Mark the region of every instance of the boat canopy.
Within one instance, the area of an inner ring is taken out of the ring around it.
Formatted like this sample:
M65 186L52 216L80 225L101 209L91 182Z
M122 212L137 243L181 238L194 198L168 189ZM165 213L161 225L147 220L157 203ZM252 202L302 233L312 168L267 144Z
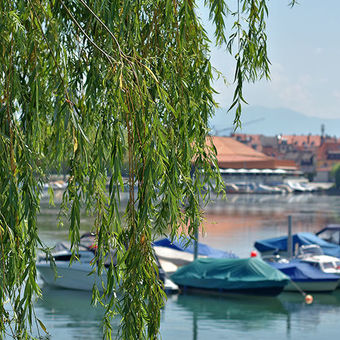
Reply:
M326 273L319 269L308 263L302 262L298 260L293 260L288 263L283 263L271 262L270 265L274 268L279 270L291 278L291 280L298 282L303 282L319 280L329 280L333 281L335 280L339 280L339 276L334 274Z
M189 253L194 254L194 240L187 238L183 237L179 237L178 240L171 241L168 237L157 241L153 243L154 246L158 246L165 247ZM198 255L210 257L215 258L238 258L238 256L231 252L227 252L217 249L211 247L205 244L198 242Z
M201 258L189 264L178 269L175 273L171 275L171 280L177 284L182 286L206 289L229 290L239 290L252 289L276 286L283 286L288 283L289 278L278 270L275 269L260 259L256 258L236 259L223 259Z
M319 245L325 255L334 256L340 258L340 246L326 241L320 238L314 234L307 232L303 232L292 235L293 249L295 249L297 243L298 246L305 245L310 245L314 244ZM255 242L254 247L259 251L263 253L273 251L271 252L287 251L287 236L283 236L281 237L273 238L259 241Z

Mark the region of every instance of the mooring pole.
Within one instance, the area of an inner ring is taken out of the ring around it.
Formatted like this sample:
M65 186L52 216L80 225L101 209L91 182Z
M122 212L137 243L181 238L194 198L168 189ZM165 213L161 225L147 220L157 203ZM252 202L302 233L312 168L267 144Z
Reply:
M288 259L291 259L293 256L293 251L292 228L292 217L290 214L288 217L288 230L287 247L287 251Z
M194 252L194 260L196 260L198 256L198 240L199 234L197 229L195 232Z

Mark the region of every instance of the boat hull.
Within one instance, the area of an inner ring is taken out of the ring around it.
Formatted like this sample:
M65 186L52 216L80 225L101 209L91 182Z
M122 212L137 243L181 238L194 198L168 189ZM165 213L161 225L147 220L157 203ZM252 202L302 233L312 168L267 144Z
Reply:
M298 282L298 281L289 282L287 286L285 286L284 291L301 291L301 290L305 292L331 292L335 290L338 286L340 280L331 280L327 281L323 280L318 281L316 280L314 281L302 281Z
M287 263L285 262L268 262L271 266L281 271L288 276L289 276L290 280L284 291L296 291L319 292L329 292L333 291L337 288L339 281L339 276L325 272L311 264L298 259L295 259Z
M99 290L103 290L102 287L102 281L106 284L107 276L104 271L101 279L96 273L90 274L94 268L89 264L72 263L71 267L68 263L60 262L56 261L57 277L55 277L55 274L49 263L37 263L37 268L43 281L47 284L53 286L63 288L78 290L88 291L92 290L94 284L96 284Z
M179 286L181 290L181 292L191 292L210 295L223 295L236 294L249 295L272 296L276 296L280 294L283 290L285 286L269 287L248 288L242 289L212 289L200 288L188 286Z
M107 275L104 271L101 279L96 273L90 274L93 269L90 265L74 263L71 267L65 263L60 263L56 262L57 270L57 278L55 277L55 273L48 263L37 263L37 268L40 275L45 284L55 287L69 289L87 291L91 291L95 283L99 291L103 291L102 281L106 285ZM165 293L170 294L176 293L179 289L177 285L167 278L165 278L164 287Z

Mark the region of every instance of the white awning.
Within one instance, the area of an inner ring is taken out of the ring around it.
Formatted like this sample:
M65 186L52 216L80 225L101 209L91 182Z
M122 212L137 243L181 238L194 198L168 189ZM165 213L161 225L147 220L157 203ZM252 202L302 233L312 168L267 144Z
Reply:
M288 172L286 170L282 169L277 169L273 170L273 173L278 174L285 174Z
M253 169L249 170L249 173L252 174L260 174L261 172L261 170L257 169Z
M239 169L238 168L237 173L242 174L250 173L249 172L249 170L247 169L245 169L241 168L243 169Z
M231 174L237 173L237 170L235 169L230 168L226 169L220 169L220 173L224 173Z
M263 169L262 172L264 174L272 174L273 172L273 170L271 169Z

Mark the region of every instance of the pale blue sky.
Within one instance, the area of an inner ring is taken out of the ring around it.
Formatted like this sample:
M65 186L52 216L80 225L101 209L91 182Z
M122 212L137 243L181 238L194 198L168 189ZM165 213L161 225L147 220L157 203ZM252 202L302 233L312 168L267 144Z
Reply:
M261 106L271 108L286 108L303 113L303 115L327 118L340 118L340 0L300 0L298 5L293 8L288 7L288 0L274 0L268 1L269 7L269 15L267 28L269 52L269 57L272 64L271 69L271 82L263 81L254 85L250 85L245 88L245 98L251 106ZM212 48L212 63L231 80L233 79L232 60L227 57L223 49ZM224 86L223 81L217 81L214 86L221 93L215 97L222 107L230 106L233 88ZM205 23L207 19L207 12L200 7L199 11ZM230 3L236 3L236 0L230 0Z

